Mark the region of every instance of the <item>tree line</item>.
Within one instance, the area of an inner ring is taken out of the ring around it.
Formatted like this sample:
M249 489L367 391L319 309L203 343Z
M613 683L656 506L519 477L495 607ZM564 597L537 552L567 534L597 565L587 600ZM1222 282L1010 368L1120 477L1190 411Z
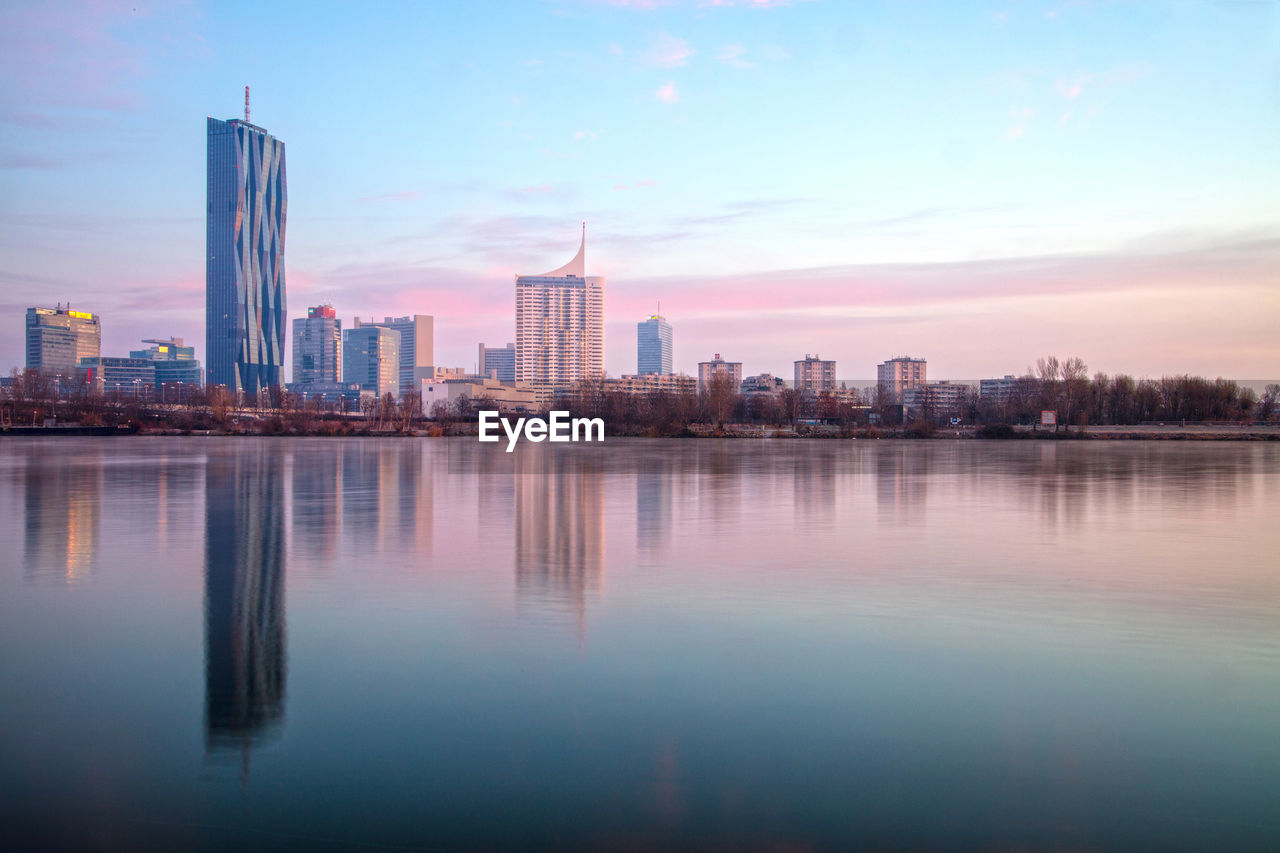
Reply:
M965 425L1037 424L1044 409L1056 412L1059 424L1130 425L1154 422L1266 422L1276 419L1280 385L1268 385L1261 396L1232 380L1185 376L1138 380L1126 375L1089 374L1082 359L1046 357L995 394L981 396L967 385L952 389L945 399L926 389L917 408L908 411L882 387L810 394L788 387L774 393L742 394L727 376L716 376L698 392L634 395L612 389L601 379L586 379L545 407L569 411L576 417L602 417L611 434L675 435L740 426L807 428L816 424L846 434L871 428L900 427L921 435L957 416ZM220 386L185 389L181 401L139 399L124 393L97 393L87 383L67 383L36 370L14 371L8 386L0 390L0 424L39 425L47 418L91 426L131 425L173 429L318 434L431 430L456 431L476 419L477 411L498 408L490 399L463 397L425 407L417 394L361 398L359 412L346 412L339 406L302 398L282 388L271 388L254 398L237 399Z

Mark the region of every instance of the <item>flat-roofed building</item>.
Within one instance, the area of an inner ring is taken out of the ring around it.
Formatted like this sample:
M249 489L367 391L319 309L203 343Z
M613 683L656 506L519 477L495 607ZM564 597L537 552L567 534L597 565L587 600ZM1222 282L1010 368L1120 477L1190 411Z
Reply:
M514 343L507 343L504 348L491 347L481 343L479 346L477 368L480 376L510 383L516 381L516 351Z
M691 376L680 374L662 374L654 373L641 375L624 375L620 377L606 379L604 384L605 390L634 395L646 396L661 393L680 395L697 393L697 380Z
M982 379L979 383L979 397L1001 405L1008 403L1024 379L1013 375L1006 375L1002 378Z
M144 339L142 343L151 345L148 349L130 351L130 358L152 360L155 370L155 385L159 392L169 386L179 386L176 392L176 399L181 400L187 386L199 388L203 382L203 371L200 362L195 359L195 347L185 346L182 338L171 337L167 339Z
M890 402L903 403L903 393L907 388L925 384L927 380L927 359L899 356L882 363L877 367L877 383Z
M343 332L343 375L346 382L358 385L362 395L373 394L380 398L388 394L398 396L400 392L400 357L399 344L400 334L394 329L378 325L358 325Z
M342 382L342 324L333 307L327 304L308 308L306 316L293 320L292 337L292 384L306 386L317 383L328 385Z
M424 411L430 413L434 404L441 401L455 406L458 399L463 397L475 401L484 401L502 412L514 411L531 412L538 410L540 401L534 388L525 382L503 383L490 378L469 378L438 381L422 381L419 386Z
M815 394L825 391L833 391L836 386L836 362L832 360L822 360L816 355L806 354L804 360L795 360L794 365L794 387L802 393Z
M156 385L155 361L143 358L99 357L81 359L79 373L96 393L122 394L142 398L150 398Z
M757 375L749 376L743 379L740 385L740 392L744 395L752 396L756 395L777 393L787 387L785 381L780 377L776 377L768 373L764 373Z
M637 375L656 374L667 375L673 373L673 331L671 326L662 316L654 314L637 324Z
M34 307L26 309L26 367L73 377L82 359L100 357L101 330L99 318L96 314L59 307L54 308Z
M395 395L400 396L416 389L421 380L434 378L434 316L417 314L398 318L386 317L383 321L363 323L357 316L352 327L367 325L389 328L399 333L399 362L398 375L399 389Z
M742 363L725 361L721 357L719 353L715 353L711 361L698 362L698 387L699 391L705 390L716 376L726 376L732 388L737 393L742 381Z
M929 417L949 417L959 415L973 392L972 386L964 383L954 383L946 381L911 386L903 391L901 401L911 415Z

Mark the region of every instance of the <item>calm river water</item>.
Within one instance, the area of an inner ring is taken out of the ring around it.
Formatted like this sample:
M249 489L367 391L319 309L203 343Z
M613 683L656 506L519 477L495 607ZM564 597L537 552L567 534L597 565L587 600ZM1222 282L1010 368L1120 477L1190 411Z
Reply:
M1280 444L613 440L601 446L523 444L514 455L471 440L135 438L44 439L0 439L0 830L16 848L70 845L98 849L848 849L1276 849L1280 829Z

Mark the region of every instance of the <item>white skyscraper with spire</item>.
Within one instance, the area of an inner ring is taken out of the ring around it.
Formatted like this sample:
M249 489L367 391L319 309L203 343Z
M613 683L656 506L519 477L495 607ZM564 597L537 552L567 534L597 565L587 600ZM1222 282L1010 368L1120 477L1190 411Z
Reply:
M578 254L566 265L541 275L516 276L516 381L529 383L544 393L569 389L582 378L604 377L604 277L585 276L585 224Z

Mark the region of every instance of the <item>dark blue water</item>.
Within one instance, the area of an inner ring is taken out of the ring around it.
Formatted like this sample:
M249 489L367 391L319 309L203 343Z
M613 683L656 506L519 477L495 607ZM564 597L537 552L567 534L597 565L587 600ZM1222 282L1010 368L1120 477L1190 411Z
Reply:
M513 458L470 440L347 440L152 438L8 440L0 440L0 825L11 845L127 849L1055 849L1275 849L1280 841L1280 447L1271 444L612 440L601 446L523 445Z

